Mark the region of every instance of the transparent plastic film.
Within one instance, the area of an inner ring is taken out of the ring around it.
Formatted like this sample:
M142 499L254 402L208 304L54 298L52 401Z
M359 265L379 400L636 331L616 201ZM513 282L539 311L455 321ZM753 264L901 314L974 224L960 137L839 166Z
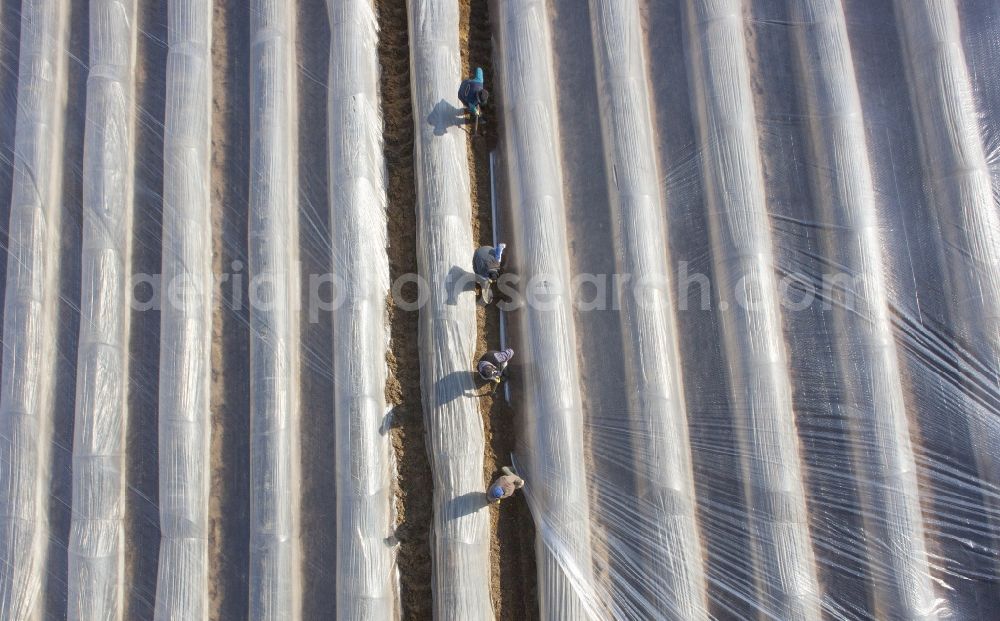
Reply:
M80 324L72 470L72 521L69 544L68 593L68 615L69 619L121 618L124 610L124 570L125 450L128 392L130 306L128 287L132 245L130 235L133 216L135 93L136 6L134 1L102 0L90 4L90 69L87 81L87 123L84 152L83 223Z
M344 287L344 303L333 312L335 391L334 396L337 505L337 553L338 619L390 619L398 617L400 608L394 536L393 478L395 473L388 430L385 392L387 339L385 301L390 294L388 255L385 164L382 149L382 117L378 90L377 37L376 15L370 0L332 1L328 2L331 30L330 71L329 83L330 217L333 234L333 272Z
M590 3L583 13L569 1L496 3L508 200L504 205L521 305L509 311L513 335L523 350L514 400L520 415L517 459L538 533L539 605L543 618L988 619L996 602L996 433L1000 430L996 351L998 211L995 190L997 8L986 2L728 1Z
M476 354L476 307L471 276L473 245L466 138L455 96L460 83L459 8L457 1L409 0L407 4L410 30L411 86L415 132L414 163L417 191L417 262L419 275L428 286L426 300L419 310L419 330L421 385L429 459L433 477L434 511L431 546L435 619L491 619L494 615L489 594L489 522L483 477L485 442L470 366Z
M162 272L165 282L173 283L167 294L174 296L161 312L159 402L159 475L161 544L157 576L156 617L160 619L203 618L208 615L209 530L211 410L210 401L213 291L212 262L212 228L210 204L212 71L211 66L211 12L205 3L187 0L170 1L168 23L167 93L164 130L164 190Z
M383 620L976 621L997 618L1000 607L1000 2L982 0L0 0L0 257L3 349L0 358L0 620Z

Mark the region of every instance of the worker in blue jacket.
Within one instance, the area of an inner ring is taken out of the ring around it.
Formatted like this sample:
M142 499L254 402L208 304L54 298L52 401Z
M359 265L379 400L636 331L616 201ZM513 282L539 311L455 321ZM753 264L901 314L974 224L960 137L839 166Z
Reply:
M468 109L474 116L479 116L481 112L480 107L488 102L489 94L484 87L484 76L482 68L476 67L475 76L462 82L458 94L459 99Z

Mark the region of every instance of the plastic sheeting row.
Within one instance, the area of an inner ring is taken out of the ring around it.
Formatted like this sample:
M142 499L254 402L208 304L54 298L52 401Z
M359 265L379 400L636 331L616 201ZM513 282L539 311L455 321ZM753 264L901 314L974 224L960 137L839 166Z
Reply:
M395 548L392 542L395 525L392 484L394 475L393 452L387 432L385 388L387 373L384 354L389 346L384 305L389 293L385 167L382 149L382 117L378 91L377 32L376 16L370 0L327 0L331 29L329 89L329 126L331 213L334 273L344 275L344 303L334 311L334 390L337 515L337 619L394 619L400 610Z
M457 117L461 112L452 105L460 78L459 3L430 0L407 1L411 56L411 87L415 133L415 174L417 185L417 262L420 275L430 286L428 299L420 309L419 330L421 389L433 482L432 569L435 619L492 619L489 521L484 491L483 471L485 437L469 366L475 355L477 331L475 293L468 285L474 247L466 134Z
M130 277L134 192L135 52L138 33L135 1L99 0L90 5L90 69L87 80L86 111L88 126L85 134L80 318L72 468L72 520L69 545L69 619L118 618L123 613L125 552L124 531L126 481L125 446L128 399L130 305L128 287Z
M58 263L63 200L61 186L63 131L66 116L67 82L68 2L28 0L22 4L22 28L14 157L14 172L8 238L9 255L3 325L3 376L0 397L0 556L7 567L0 573L0 618L30 618L47 580L47 552L49 536L49 482L51 475L51 444L48 439L53 427L54 362L57 355Z

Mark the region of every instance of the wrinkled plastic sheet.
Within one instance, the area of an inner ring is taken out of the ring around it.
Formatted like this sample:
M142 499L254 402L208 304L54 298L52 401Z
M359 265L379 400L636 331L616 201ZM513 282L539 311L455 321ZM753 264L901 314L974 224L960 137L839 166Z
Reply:
M22 30L14 155L14 167L7 251L9 255L3 322L3 376L0 403L0 550L5 564L18 569L4 571L0 583L0 618L27 618L46 581L46 551L50 534L48 518L51 444L48 440L53 428L53 396L56 386L54 363L57 355L58 255L61 208L62 136L66 113L67 57L64 53L69 34L68 2L25 1L20 9L29 27Z
M135 1L99 0L90 4L90 70L87 80L87 127L83 167L83 229L81 271L81 297L72 470L72 520L69 544L68 615L70 619L115 618L123 614L125 458L124 448L128 382L129 293L128 289L133 211L134 162L136 6Z
M407 4L409 21L412 99L415 130L414 167L417 189L417 263L420 276L428 284L426 301L419 310L419 332L421 387L434 498L431 549L435 619L492 619L489 516L487 511L483 475L485 437L470 366L476 355L476 305L471 274L473 244L466 129L461 124L456 96L460 73L459 3L430 0L409 0Z
M501 207L513 271L545 302L508 312L516 354L511 384L519 444L515 456L536 525L540 614L545 619L989 619L997 615L1000 524L1000 208L996 199L1000 75L1000 8L990 0L685 0L681 2L510 0L492 3L498 95L488 108L502 125ZM36 618L49 583L65 582L69 618L123 618L126 613L125 517L129 310L134 181L136 3L122 0L90 0L87 102L66 102L70 2L66 0L21 0L20 38L0 397L0 618ZM392 454L387 432L385 300L390 290L376 17L370 0L330 0L329 149L331 256L344 302L333 311L336 517L327 527L336 537L337 617L381 619L399 616ZM473 249L465 134L457 121L461 23L457 3L411 0L409 10L420 274L433 286L420 316L420 364L434 499L433 588L436 618L491 619L488 512L483 507L483 435L468 364L475 359L475 305L465 283ZM249 608L251 618L298 618L304 571L299 528L299 333L297 308L296 32L291 4L253 0L251 14L249 271L271 278L259 294L273 302L250 312L250 433ZM192 0L171 0L163 129L163 276L189 278L186 301L161 312L158 412L160 543L155 607L157 618L203 618L207 614L211 309L211 220L209 216L211 6ZM80 321L72 447L55 445L61 228L67 215L61 168L79 166L83 185ZM594 271L631 276L604 311L582 309L573 278ZM83 162L64 160L66 106L87 106ZM48 524L58 474L72 482L72 521L63 535ZM73 453L71 470L53 472L59 450ZM49 560L60 544L68 562Z
M393 454L388 432L385 390L387 373L385 354L389 346L384 304L390 293L387 235L385 164L382 151L382 117L378 90L377 37L376 15L370 0L328 0L331 34L329 90L330 212L334 273L341 275L343 303L333 312L334 365L335 375L334 390L337 515L337 617L344 619L397 619L400 609L394 536Z
M162 277L166 283L177 283L172 293L177 301L161 309L159 401L159 454L166 457L159 462L160 545L155 615L158 619L203 618L208 615L210 462L211 412L210 408L213 292L210 188L212 95L211 46L212 11L206 4L191 0L174 1L169 4L165 123L164 128L164 191Z
M526 470L532 497L537 533L539 596L542 618L579 618L596 605L592 584L590 533L590 509L587 494L579 371L576 364L576 337L568 289L560 284L570 282L563 187L556 138L555 76L551 63L545 1L535 0L502 5L499 19L500 70L502 86L514 240L517 249L516 270L526 280L542 274L539 287L549 303L543 308L528 304L519 318L519 355L530 370L524 374L524 421L521 432Z
M528 306L511 314L521 348L519 460L538 533L539 600L542 618L978 619L994 614L997 574L998 339L1000 220L991 154L995 152L997 9L988 2L910 2L688 0L679 4L591 1L582 13L564 1L495 2L513 259ZM629 276L593 310L594 291L573 280L608 254L603 276ZM531 308L531 296L545 295L546 309Z
M296 94L295 15L292 6L281 0L255 0L250 3L250 132L249 269L259 281L258 302L252 305L250 316L250 473L251 495L249 592L251 619L277 618L299 608L299 516L298 507L299 429L298 357L299 330L296 301L300 298L296 263L298 238L297 221Z

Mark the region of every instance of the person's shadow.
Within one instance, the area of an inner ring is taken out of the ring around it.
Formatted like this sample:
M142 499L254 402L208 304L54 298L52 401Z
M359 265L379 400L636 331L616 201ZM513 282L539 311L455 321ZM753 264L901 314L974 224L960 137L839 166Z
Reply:
M488 506L489 503L485 493L481 492L471 492L455 497L449 500L445 509L445 519L450 520L457 519L476 512Z
M466 270L456 265L454 265L449 271L447 279L447 296L446 303L453 306L457 304L459 294L470 291L475 292L476 277L474 273Z
M446 404L461 396L470 397L476 397L480 396L475 379L479 375L470 371L454 371L438 379L435 386L435 405L441 406Z
M400 406L394 406L383 417L382 422L379 428L379 434L384 436L389 433L391 429L401 427L401 422L396 415L396 409Z
M438 136L444 135L450 126L458 126L465 123L465 113L464 109L456 108L442 98L434 107L432 111L427 118L427 122L435 128L434 134Z

